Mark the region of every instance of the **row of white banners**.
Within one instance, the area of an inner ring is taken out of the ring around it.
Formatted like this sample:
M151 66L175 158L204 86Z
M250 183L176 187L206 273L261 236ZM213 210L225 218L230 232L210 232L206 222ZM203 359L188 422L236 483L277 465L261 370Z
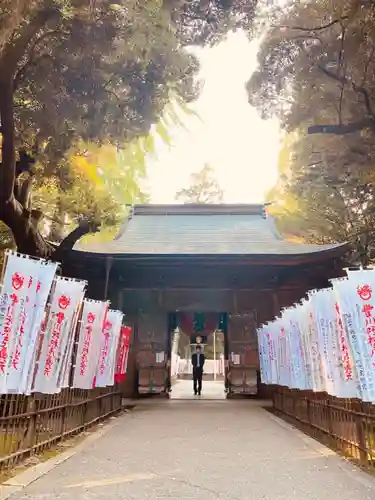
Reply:
M110 386L114 384L116 370L126 371L125 361L127 357L120 353L122 366L118 366L119 347L122 328L123 314L119 311L108 309L108 302L96 301L85 298L86 282L78 280L56 276L57 267L56 263L31 258L8 251L5 260L0 300L0 394L28 394L35 392L54 394L67 387L85 389ZM76 365L72 366L73 359Z
M307 300L283 310L280 317L269 323L262 325L258 330L260 366L262 382L268 384L274 384L302 390L324 391L333 396L341 398L358 398L364 401L375 403L375 270L365 270L353 271L347 270L347 277L331 280L332 288L309 292Z

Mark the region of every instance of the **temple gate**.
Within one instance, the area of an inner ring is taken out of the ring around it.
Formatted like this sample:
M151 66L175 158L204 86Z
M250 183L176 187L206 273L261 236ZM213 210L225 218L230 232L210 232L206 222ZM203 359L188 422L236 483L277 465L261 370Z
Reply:
M256 330L258 325L272 319L281 309L301 299L308 290L328 286L328 280L342 275L342 260L346 245L310 245L288 242L280 236L271 217L267 215L264 205L189 205L135 205L114 241L76 248L69 268L63 270L66 275L88 279L90 296L99 299L109 299L114 307L122 310L134 332L129 365L130 371L124 391L127 396L168 393L172 333L175 327L175 318L184 313L214 314L222 318L221 325L225 335L226 385L230 394L263 394L259 378L259 367Z

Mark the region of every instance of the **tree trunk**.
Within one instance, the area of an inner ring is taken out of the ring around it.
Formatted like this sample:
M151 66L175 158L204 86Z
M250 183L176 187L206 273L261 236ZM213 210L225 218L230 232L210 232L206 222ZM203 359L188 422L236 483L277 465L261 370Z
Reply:
M14 118L14 80L17 66L25 54L30 43L41 29L49 22L60 19L61 13L54 0L44 0L16 39L6 42L4 47L0 46L0 87L0 131L2 136L1 145L0 188L0 220L4 222L12 232L18 251L36 257L56 259L55 248L43 238L38 228L39 223L43 215L40 211L32 210L31 201L31 191L33 179L33 173L29 170L30 165L28 157L22 159L20 153L20 161L16 163L16 128ZM72 249L76 241L84 234L92 230L97 230L97 225L85 222L62 242L62 255ZM22 172L28 172L28 176L22 183L19 178ZM16 169L24 160L26 169Z
M0 219L11 229L19 252L35 256L47 258L51 255L53 249L43 238L38 230L38 216L34 217L32 212L29 206L31 186L32 181L31 177L24 181L18 192L20 198L16 200L14 189L16 182L16 165L15 132L13 94L14 92L12 75L5 75L3 80L0 80L0 110L2 141L1 148L2 160L0 171Z
M14 197L4 204L0 202L0 219L9 227L13 234L17 249L21 253L43 258L50 258L55 248L47 242L40 233L37 226L38 221L33 216L31 211L25 210L17 200Z

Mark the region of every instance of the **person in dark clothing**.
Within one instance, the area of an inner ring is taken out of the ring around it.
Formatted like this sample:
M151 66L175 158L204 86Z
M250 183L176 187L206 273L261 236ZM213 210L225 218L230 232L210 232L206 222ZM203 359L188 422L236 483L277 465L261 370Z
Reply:
M197 345L196 352L192 355L193 377L193 387L195 395L201 395L202 385L203 368L205 361L205 356L201 351L201 347Z

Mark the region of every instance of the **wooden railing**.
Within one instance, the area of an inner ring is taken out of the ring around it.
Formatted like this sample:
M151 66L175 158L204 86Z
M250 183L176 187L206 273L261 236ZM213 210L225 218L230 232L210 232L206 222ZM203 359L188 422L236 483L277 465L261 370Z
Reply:
M31 396L9 395L0 396L0 471L12 467L29 455L41 452L57 443L57 442L82 431L88 427L113 414L121 409L122 396L117 387L110 387L103 389L81 390L73 389L67 389L56 395L49 395L35 394Z
M341 399L330 396L325 393L314 393L310 391L303 391L293 390L282 387L276 387L273 394L274 410L293 423L303 431L349 458L354 460L360 465L375 470L375 405L352 399Z

